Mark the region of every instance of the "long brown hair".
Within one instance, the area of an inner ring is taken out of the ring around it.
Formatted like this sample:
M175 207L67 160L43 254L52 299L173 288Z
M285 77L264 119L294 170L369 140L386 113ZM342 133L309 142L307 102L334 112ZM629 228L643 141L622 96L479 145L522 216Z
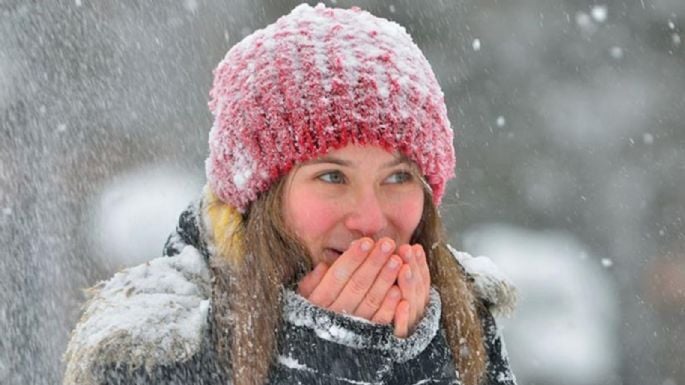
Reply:
M307 249L288 229L282 217L282 199L286 176L282 178L252 203L248 212L242 216L210 193L204 207L209 216L215 255L211 264L214 281L212 299L212 339L224 368L231 368L232 383L236 385L261 385L266 381L269 369L275 359L277 336L281 326L280 296L283 286L292 284L313 267ZM465 385L478 385L485 368L486 358L477 306L469 284L462 269L445 245L445 237L438 211L432 201L430 189L424 188L426 196L422 218L412 238L412 243L421 243L427 254L432 285L440 292L442 303L441 322L457 368ZM230 226L226 227L227 216L235 218Z

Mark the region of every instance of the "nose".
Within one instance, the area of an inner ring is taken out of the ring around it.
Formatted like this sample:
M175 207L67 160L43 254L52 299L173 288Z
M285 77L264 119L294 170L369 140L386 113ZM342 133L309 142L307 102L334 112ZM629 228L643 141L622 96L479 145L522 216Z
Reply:
M365 188L357 191L352 202L351 201L345 220L345 224L346 228L360 236L370 237L377 240L388 226L388 217L382 202L374 188Z

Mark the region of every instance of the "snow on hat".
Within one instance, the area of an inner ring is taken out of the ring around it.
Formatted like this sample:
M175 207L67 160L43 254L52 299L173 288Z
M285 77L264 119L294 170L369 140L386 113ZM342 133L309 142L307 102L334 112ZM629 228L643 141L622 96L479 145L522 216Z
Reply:
M205 165L209 186L219 198L244 212L255 199L295 165L350 144L379 146L391 152L397 151L416 163L432 190L435 204L440 204L447 180L454 176L455 154L443 94L427 60L402 26L356 8L348 10L302 4L272 24L248 36L231 48L215 70L209 105L214 117L209 141L210 153Z

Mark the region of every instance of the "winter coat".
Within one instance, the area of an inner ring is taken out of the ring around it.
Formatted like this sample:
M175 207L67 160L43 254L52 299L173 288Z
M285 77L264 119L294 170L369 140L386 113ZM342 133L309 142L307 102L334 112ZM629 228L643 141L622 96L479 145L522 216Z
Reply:
M211 324L211 274L208 264L210 250L200 229L197 211L192 206L181 215L177 229L165 246L164 256L115 274L111 279L94 286L82 317L73 333L65 355L67 366L64 379L65 385L144 384L230 384L230 372L217 364L216 353L212 347L210 334L215 331ZM358 318L332 312L314 305L293 291L284 288L282 304L283 323L278 338L279 351L270 371L268 384L461 384L444 332L440 327L441 303L437 291L432 290L425 315L411 335L406 339L395 338L391 326L374 324ZM455 256L465 268L474 285L477 296L487 305L481 315L488 358L483 384L515 385L503 343L490 312L513 305L513 288L484 257L475 258L454 251Z

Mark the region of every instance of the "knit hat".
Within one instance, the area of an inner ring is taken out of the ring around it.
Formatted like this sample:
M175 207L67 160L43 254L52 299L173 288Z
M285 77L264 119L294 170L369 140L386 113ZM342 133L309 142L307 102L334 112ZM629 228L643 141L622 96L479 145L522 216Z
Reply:
M432 189L434 204L439 205L447 181L454 176L455 157L450 126L442 92L427 60L402 26L356 8L347 10L302 4L272 24L248 36L231 48L215 70L209 105L215 119L209 138L210 155L205 164L209 187L223 201L244 212L257 197L294 166L350 144L379 146L391 152L397 151L416 163Z

